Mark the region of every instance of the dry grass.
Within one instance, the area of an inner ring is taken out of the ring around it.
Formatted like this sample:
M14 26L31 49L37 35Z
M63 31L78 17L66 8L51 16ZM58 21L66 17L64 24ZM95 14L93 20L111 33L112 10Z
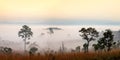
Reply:
M113 50L109 52L98 52L94 53L96 52L82 53L83 52L77 53L68 53L60 54L60 53L45 55L36 55L32 56L34 55L31 56L27 55L13 54L6 54L8 55L4 54L0 54L0 60L120 60L120 50Z

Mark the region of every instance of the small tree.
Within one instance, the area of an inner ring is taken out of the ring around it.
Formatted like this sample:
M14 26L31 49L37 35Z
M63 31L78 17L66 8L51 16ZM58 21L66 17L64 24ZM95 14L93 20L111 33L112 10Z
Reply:
M12 48L6 47L0 47L0 53L9 54L13 53L12 52Z
M26 51L26 44L27 42L25 41L30 39L30 38L33 34L32 30L31 32L31 27L30 29L27 25L23 25L19 32L18 31L18 36L22 38L24 42L24 51Z
M4 53L9 54L13 53L12 52L12 49L7 47L4 48Z
M117 46L119 49L120 45L120 41L117 42Z
M33 47L31 49L30 47L29 53L30 55L34 55L38 49L39 48Z
M118 49L120 48L120 41L118 40L114 46L113 47L113 48Z
M88 50L90 42L95 40L99 35L97 34L99 34L95 28L94 28L88 27L90 28L85 29L87 28L82 28L79 32L83 33L80 35L83 39L87 41L83 46L85 48L85 52L88 52Z
M86 42L83 46L84 53L86 53L88 48L88 44Z
M99 46L96 44L91 45L94 47L95 53L98 49L99 51Z
M107 48L107 51L110 51L112 47L117 43L115 41L114 43L113 37L115 36L113 35L111 30L107 29L103 34L103 37L99 39L97 44L95 44L99 47L97 48L103 50L104 48L105 52Z
M113 35L111 30L107 29L109 30L105 30L107 31L102 35L104 35L103 39L104 37L105 43L104 41L106 48L107 46L107 51L110 51L112 46L116 44L116 42L114 42L113 37L114 39L114 35Z

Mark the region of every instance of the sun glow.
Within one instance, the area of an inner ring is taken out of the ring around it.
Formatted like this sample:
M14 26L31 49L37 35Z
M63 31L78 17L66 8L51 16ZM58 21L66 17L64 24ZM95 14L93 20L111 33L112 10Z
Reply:
M21 18L26 19L37 18L35 19L44 18L80 18L97 19L104 19L119 20L120 18L120 0L0 0L0 20L9 19L16 19Z

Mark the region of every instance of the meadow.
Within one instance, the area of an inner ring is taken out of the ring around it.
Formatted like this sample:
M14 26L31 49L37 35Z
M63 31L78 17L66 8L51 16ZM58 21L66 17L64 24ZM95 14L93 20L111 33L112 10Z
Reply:
M47 54L42 55L44 54L37 54L33 55L25 54L26 55L22 54L15 53L9 54L0 54L0 60L120 60L120 51L118 48L117 50L113 50L108 52L90 52L86 53L82 52L77 52L65 53L61 53Z

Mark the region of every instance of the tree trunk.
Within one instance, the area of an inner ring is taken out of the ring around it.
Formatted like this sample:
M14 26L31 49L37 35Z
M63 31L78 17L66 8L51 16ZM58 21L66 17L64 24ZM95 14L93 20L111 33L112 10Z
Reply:
M26 37L24 40L24 53L26 53Z
M111 49L112 48L108 47L107 51L110 51Z
M89 42L88 40L88 44L86 48L88 49L86 49L87 51L85 52L89 52Z

